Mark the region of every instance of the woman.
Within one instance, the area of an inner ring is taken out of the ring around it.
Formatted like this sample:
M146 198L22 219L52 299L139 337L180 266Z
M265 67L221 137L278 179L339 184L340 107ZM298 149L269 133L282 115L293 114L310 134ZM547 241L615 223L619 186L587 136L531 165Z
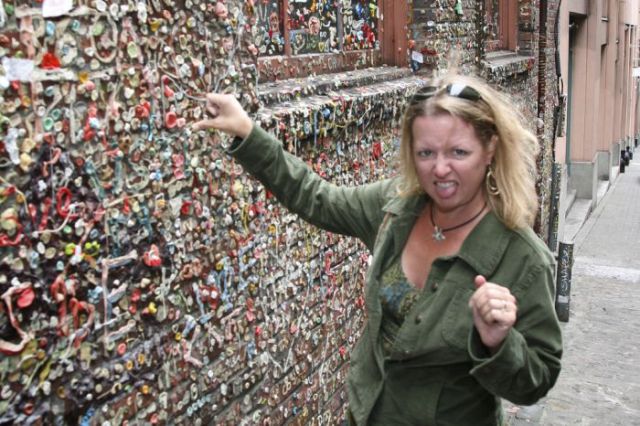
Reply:
M410 101L403 120L400 177L354 188L337 187L319 178L304 163L282 149L281 143L253 124L232 95L209 94L207 108L214 118L195 123L195 129L216 128L237 137L228 151L287 207L309 222L327 230L361 238L374 255L366 279L366 304L368 321L351 357L351 367L347 383L349 398L349 419L352 424L407 425L496 425L502 423L501 397L518 404L533 404L553 386L560 370L561 335L553 304L553 256L530 228L536 212L535 171L536 137L524 128L512 105L487 85L469 77L449 76L420 90Z

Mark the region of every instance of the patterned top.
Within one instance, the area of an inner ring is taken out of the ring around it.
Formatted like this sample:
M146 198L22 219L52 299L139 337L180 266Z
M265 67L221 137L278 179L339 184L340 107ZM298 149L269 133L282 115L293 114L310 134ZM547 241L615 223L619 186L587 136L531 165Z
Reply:
M385 356L389 356L392 352L396 336L399 329L421 293L421 291L409 283L402 269L400 257L390 265L390 266L382 275L380 291L380 296L383 314L381 325L381 337Z

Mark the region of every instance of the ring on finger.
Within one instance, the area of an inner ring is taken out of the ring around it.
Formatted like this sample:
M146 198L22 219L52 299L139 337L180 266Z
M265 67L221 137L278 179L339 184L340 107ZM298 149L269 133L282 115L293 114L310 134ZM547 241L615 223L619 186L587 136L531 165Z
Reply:
M502 311L507 312L508 310L508 303L507 301L503 301Z

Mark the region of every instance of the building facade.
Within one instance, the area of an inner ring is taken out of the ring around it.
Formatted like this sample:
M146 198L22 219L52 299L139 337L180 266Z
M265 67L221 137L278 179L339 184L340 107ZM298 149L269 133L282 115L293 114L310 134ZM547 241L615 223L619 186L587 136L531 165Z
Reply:
M589 200L590 209L594 207L603 191L621 170L620 165L621 150L634 146L638 134L637 117L638 82L637 78L638 56L638 1L563 1L560 13L560 37L559 52L562 80L561 93L566 112L554 150L557 161L563 168L563 193L562 210L566 212L576 200Z

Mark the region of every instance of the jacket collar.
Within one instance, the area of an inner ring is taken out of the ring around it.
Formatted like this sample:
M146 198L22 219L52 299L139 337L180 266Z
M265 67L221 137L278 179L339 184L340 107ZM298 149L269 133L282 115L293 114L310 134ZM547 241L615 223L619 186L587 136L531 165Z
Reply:
M453 256L459 258L467 263L479 274L490 277L494 272L503 256L512 234L491 210L489 211L466 238L458 254ZM427 202L427 197L423 194L413 196L396 196L392 198L384 205L383 210L393 216L393 224L390 228L396 254L400 252L417 217Z
M418 216L424 207L428 198L424 195L416 195L406 196L396 195L387 202L383 207L383 211L392 216L392 220L389 226L391 232L387 233L387 238L391 238L394 244L394 255L399 255Z
M383 211L393 214L395 216L417 216L428 200L427 196L423 194L419 194L417 195L408 195L410 196L397 195L393 196L383 207Z

